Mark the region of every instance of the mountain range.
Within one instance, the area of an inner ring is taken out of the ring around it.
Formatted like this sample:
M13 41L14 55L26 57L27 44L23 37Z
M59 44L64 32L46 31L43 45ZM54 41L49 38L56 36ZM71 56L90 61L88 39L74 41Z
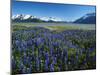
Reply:
M35 16L29 15L17 14L19 15L13 15L12 18L12 22L62 22L60 18L48 17L42 17L40 18Z
M62 22L63 23L64 22L69 23L67 21L63 21L59 18L49 17L40 17L42 18L30 15L19 14L17 15L13 15L12 18L12 22L33 22L37 23L46 22L51 22L49 23L54 22L52 23L57 22ZM95 24L96 22L96 13L90 13L86 14L83 16L79 18L72 22L71 23L85 24Z

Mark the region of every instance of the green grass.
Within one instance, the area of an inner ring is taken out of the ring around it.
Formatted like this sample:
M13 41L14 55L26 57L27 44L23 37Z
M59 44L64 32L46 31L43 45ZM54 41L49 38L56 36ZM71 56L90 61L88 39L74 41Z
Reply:
M61 30L59 31L68 30L95 30L95 26L89 26L83 25L85 26L81 25L83 26L76 25L76 26L71 25L68 25L64 26L45 26L45 28L47 28L51 30L58 30L56 31Z
M81 29L79 27L67 26L45 26L45 28L47 28L51 30L61 31L66 30L71 30L76 29L74 30L79 29Z
M31 29L36 26L41 26L48 29L53 30L59 31L68 30L95 30L95 25L84 24L78 25L80 24L73 24L59 25L50 25L52 26L48 25L43 25L43 23L36 23L38 24L34 23L36 24L30 23L12 23L12 27L13 31L20 30L27 30ZM47 24L47 23L46 22L46 24ZM50 23L49 22L49 24L50 24ZM51 24L52 24L52 23L51 22Z

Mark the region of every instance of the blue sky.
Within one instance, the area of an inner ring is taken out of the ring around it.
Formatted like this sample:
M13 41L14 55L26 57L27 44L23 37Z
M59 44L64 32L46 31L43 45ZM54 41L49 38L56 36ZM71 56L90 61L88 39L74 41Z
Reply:
M78 5L64 4L59 4L49 3L45 3L31 2L17 1L13 1L12 4L12 15L21 14L28 14L39 17L52 17L59 18L64 21L73 21L79 18L88 13L92 13L95 12L95 6Z

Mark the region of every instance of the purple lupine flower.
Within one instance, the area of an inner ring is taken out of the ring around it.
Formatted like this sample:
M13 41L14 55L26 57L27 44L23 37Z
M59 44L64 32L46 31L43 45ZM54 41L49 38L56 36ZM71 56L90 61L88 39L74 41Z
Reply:
M49 61L47 60L45 60L45 69L47 72L49 68L48 67Z
M39 71L40 67L40 61L38 57L36 57L36 70Z
M88 49L90 50L88 51L92 52L96 49L93 47L92 47Z
M28 40L27 42L27 46L32 46L33 45L32 40Z
M54 65L52 63L50 66L50 70L51 72L54 71Z
M19 46L21 42L18 40L15 41L16 46Z
M52 57L53 61L52 59L52 64L56 64L57 60L56 57Z
M78 60L79 56L77 50L76 53L76 59L78 62L79 58Z

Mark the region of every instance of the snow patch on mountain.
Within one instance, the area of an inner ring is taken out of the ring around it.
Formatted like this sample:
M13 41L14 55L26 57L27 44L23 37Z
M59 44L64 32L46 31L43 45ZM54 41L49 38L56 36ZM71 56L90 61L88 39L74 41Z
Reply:
M27 19L31 17L31 15L24 15L23 19Z
M49 17L43 17L39 19L42 19L40 20L48 21L52 20L53 21L63 21L59 18Z
M85 19L91 16L96 16L96 13L90 13L86 14L86 15L81 18L84 19Z

